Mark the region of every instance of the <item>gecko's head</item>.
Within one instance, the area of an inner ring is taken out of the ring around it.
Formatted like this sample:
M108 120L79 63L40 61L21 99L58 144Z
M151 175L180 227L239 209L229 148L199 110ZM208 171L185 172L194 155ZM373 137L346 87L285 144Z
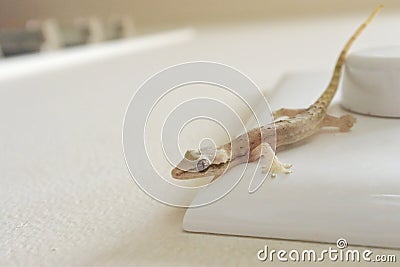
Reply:
M172 169L171 174L173 178L182 180L187 179L216 176L222 174L225 168L221 164L228 163L229 157L224 149L202 149L202 151L196 150L189 150L186 152L184 157L181 161L176 167Z

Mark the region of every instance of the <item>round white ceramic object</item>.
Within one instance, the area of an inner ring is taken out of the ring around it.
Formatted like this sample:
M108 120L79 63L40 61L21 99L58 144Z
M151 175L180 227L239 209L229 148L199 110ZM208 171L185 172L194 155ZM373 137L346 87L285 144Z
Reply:
M348 56L343 77L342 90L342 106L347 109L356 112L369 115L389 117L400 117L400 46L393 46L389 47L380 47L367 49L352 53Z

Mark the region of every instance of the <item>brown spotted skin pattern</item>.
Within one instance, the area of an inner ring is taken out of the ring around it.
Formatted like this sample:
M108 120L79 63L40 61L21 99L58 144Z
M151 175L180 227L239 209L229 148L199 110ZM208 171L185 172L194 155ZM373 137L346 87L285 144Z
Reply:
M337 120L337 126L341 131L345 131L351 128L354 122L354 118L348 115L337 118L327 115L327 110L338 88L343 66L348 52L354 42L375 16L383 7L383 5L379 5L363 24L362 23L345 45L338 58L333 73L330 83L320 97L309 107L303 110L296 115L275 122L274 125L267 125L260 128L253 129L246 133L239 136L231 142L217 148L226 150L230 156L228 162L217 165L213 164L204 172L186 172L174 167L172 171L172 177L179 179L188 179L213 176L218 177L227 170L237 165L248 162L250 153L263 143L268 143L273 148L295 143L312 135L318 131L321 127L328 126L332 126L332 121ZM323 125L327 122L323 119L328 116L331 117L330 124ZM256 158L251 159L256 161Z

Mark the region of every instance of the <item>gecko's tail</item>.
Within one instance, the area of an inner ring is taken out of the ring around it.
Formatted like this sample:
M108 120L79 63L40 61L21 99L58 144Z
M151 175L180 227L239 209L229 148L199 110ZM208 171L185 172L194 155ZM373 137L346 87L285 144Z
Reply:
M321 96L317 100L313 105L318 106L324 109L327 109L335 94L337 90L339 84L341 73L342 67L345 61L347 54L355 40L359 37L362 32L379 12L384 6L381 4L376 8L363 24L361 24L345 45L340 54L334 69L332 77L330 82L327 88Z

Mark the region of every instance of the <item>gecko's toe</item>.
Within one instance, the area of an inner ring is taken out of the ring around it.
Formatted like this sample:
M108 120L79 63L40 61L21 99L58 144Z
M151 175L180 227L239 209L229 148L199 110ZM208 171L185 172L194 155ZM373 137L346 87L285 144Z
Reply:
M351 115L345 115L340 117L341 124L340 129L341 132L346 132L350 130L353 126L356 121L355 117L354 117Z
M285 169L283 172L286 174L291 174L293 171L289 169Z
M290 167L285 167L281 169L281 172L285 174L289 174L292 173L292 169L291 171Z
M291 164L283 164L284 166L284 172L285 174L289 174L292 173L291 167L294 165Z

